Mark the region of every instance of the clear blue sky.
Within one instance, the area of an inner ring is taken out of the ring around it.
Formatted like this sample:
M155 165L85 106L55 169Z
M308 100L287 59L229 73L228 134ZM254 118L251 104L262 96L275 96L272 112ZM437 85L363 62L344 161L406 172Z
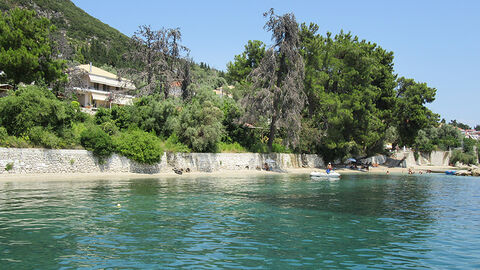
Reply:
M130 37L141 24L151 25L154 29L180 27L183 37L183 44L191 49L191 56L197 62L205 62L215 68L225 70L228 62L233 60L234 55L240 54L248 40L260 40L270 45L270 34L263 30L265 20L261 14L272 7L280 14L293 12L298 22L313 22L319 25L321 35L330 30L334 35L342 29L394 52L395 71L401 76L415 79L437 89L436 101L428 106L448 121L454 119L472 125L480 124L480 1L441 1L352 1L303 1L273 0L211 1L109 0L72 0L76 5L88 13Z

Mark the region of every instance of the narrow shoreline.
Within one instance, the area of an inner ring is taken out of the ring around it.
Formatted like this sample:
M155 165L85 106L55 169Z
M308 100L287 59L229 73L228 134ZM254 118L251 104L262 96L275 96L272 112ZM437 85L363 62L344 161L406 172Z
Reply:
M278 172L254 170L224 170L209 172L191 172L180 175L173 172L163 172L152 174L128 173L56 173L34 174L4 174L0 176L0 182L13 181L58 181L73 180L77 181L100 180L116 180L135 179L158 178L181 178L204 177L233 177L248 176L271 175L281 175L286 173L291 175L300 174L309 174L314 171L322 171L325 169L319 168L291 168L282 173ZM377 167L371 167L368 172L343 168L335 169L341 174L387 174L387 172L393 174L408 174L408 168L392 168L381 166ZM448 170L455 170L455 167L441 166L418 166L411 168L417 173L421 172L425 173L429 170L435 173L439 173Z

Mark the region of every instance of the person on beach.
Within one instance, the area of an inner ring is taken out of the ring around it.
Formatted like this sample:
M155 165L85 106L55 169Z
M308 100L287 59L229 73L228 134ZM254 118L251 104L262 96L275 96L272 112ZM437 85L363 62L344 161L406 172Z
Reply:
M329 174L332 170L333 172L333 167L331 163L329 162L327 166L326 173Z

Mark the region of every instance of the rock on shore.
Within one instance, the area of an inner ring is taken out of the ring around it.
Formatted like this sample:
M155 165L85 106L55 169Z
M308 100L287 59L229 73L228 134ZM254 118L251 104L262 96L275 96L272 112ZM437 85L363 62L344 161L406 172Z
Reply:
M460 170L455 173L458 176L480 176L480 168L478 167L473 165L466 170Z

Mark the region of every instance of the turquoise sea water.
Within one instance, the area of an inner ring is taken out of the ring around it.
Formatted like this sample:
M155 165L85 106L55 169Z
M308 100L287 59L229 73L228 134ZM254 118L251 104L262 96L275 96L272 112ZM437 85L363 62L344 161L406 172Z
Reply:
M305 175L290 176L232 177L219 178L209 177L192 178L72 181L7 182L0 179L0 269L89 269L93 268L186 269L290 269L294 268L309 269L342 268L347 269L480 269L480 178L437 175L423 175L411 176L362 174L346 176L336 181L314 180Z

